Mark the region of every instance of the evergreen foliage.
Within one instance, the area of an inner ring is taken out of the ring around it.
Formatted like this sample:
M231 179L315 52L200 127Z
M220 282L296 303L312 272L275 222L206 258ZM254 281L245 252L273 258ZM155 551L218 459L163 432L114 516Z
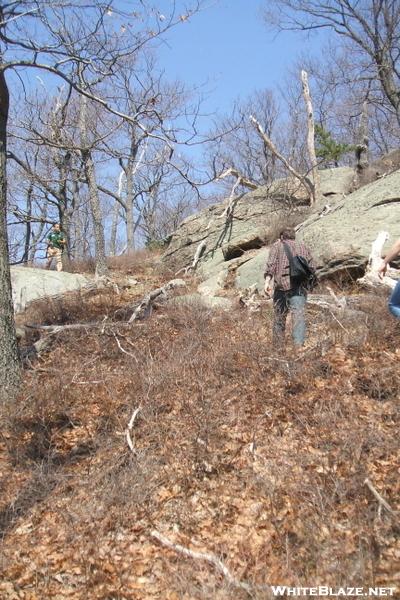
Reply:
M350 151L355 150L355 146L344 143L340 143L335 140L330 131L327 131L323 126L316 124L315 129L316 155L318 159L320 159L322 165L326 167L333 166L337 167L345 154Z

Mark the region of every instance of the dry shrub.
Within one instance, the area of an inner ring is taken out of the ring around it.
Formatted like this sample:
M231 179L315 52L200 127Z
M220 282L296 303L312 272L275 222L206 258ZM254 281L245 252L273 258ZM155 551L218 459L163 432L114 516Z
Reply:
M85 258L77 259L73 259L69 261L68 260L67 271L71 273L79 273L94 274L96 269L95 258L90 256L86 256Z
M278 206L276 215L268 218L268 223L265 229L263 237L267 246L272 244L278 240L280 232L286 227L290 227L294 228L305 220L310 211L308 207L297 208L291 207L287 207L284 213L282 213L282 206Z
M151 250L147 248L143 248L130 252L130 253L108 258L108 263L109 267L113 272L117 271L129 275L136 275L144 271L148 271L150 267L153 268L155 263L162 257L162 251L155 250Z
M155 528L175 543L198 552L209 552L224 562L236 580L252 586L254 599L271 598L270 585L388 586L393 584L392 555L399 550L399 531L388 512L377 518L377 502L363 482L367 476L394 509L398 508L399 411L397 366L399 358L394 349L395 326L381 300L366 299L363 309L370 331L365 342L356 341L351 331L344 332L333 316L309 308L311 347L298 354L276 355L271 345L271 312L250 313L241 308L219 313L200 306L169 306L141 323L57 334L51 353L41 359L37 369L26 373L25 392L20 404L9 409L1 439L13 478L2 481L4 511L9 510L13 500L37 475L40 465L46 465L47 490L13 516L27 531L8 528L4 546L3 578L22 589L51 597L66 593L67 580L72 598L193 598L244 599L247 592L229 583L214 566L163 548L149 534ZM130 432L134 450L127 445L126 428L135 410L140 407ZM54 578L62 571L68 579ZM385 381L390 383L378 399Z
M18 318L28 324L45 325L63 325L77 323L92 323L105 317L112 317L119 308L123 308L132 303L132 293L128 290L121 292L114 286L110 286L106 288L94 289L90 291L82 290L59 296L40 299L31 302L24 314ZM140 294L139 290L135 291L136 296Z

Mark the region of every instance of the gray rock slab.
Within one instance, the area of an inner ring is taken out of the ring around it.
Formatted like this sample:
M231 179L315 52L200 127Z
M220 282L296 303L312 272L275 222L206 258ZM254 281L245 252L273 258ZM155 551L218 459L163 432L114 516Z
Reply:
M354 169L347 167L320 171L322 195L322 201L311 208L304 208L304 189L299 189L298 182L292 178L277 181L272 184L235 198L229 219L220 218L228 204L228 199L218 204L212 205L183 221L171 238L171 243L162 260L170 268L181 268L191 263L201 242L205 242L205 247L195 272L204 279L199 290L204 294L219 293L226 279L236 269L235 287L242 290L257 284L257 289L261 294L264 286L263 273L267 253L266 244L275 241L278 227L284 225L286 219L285 202L288 197L293 202L298 217L297 238L309 245L316 259L318 276L322 277L348 270L359 278L366 267L373 243L381 231L388 231L389 237L383 249L383 255L400 235L400 170L395 170L400 162L400 149L382 158L376 168L371 164L370 175L376 179L351 192L357 185ZM266 247L259 249L264 239Z
M172 236L168 247L160 263L173 270L177 271L191 264L201 242L206 241L196 270L209 277L218 265L240 254L240 248L244 251L260 248L271 235L284 222L287 206L283 199L290 199L294 203L307 204L308 198L298 180L289 178L279 180L268 186L262 186L256 190L236 197L229 217L223 216L230 200L226 199L221 202L207 207L198 213L189 217L182 222ZM346 167L334 169L328 169L320 172L323 197L322 205L315 207L315 212L321 211L325 204L330 203L348 193L354 174L353 169Z
M223 269L207 279L198 286L197 290L201 295L208 296L215 296L218 292L223 290L227 276L227 269Z
M390 234L383 249L383 255L400 235L400 170L392 174L362 187L345 198L338 209L319 219L311 217L302 224L299 237L312 248L317 264L317 268L320 276L329 275L344 269L365 268L373 243L381 231L386 231Z
M186 294L184 295L177 296L169 300L168 304L179 305L187 305L195 307L204 307L210 309L229 310L232 306L232 302L228 298L220 297L214 297L206 296L199 294Z
M80 274L73 274L34 268L17 267L13 266L11 269L11 279L13 302L15 312L23 312L29 302L41 298L58 295L68 292L80 289L86 286L90 279Z
M268 254L268 249L263 249L253 258L242 265L237 270L236 280L235 283L235 287L241 290L247 289L255 284L257 285L257 291L262 295L264 291L264 269Z
M220 218L226 208L228 200L215 205L209 206L198 213L184 220L173 235L169 247L160 262L166 266L176 271L192 263L198 246L204 239L206 243L198 267L201 271L207 262L207 272L226 260L221 248L233 240L238 240L256 234L263 239L265 235L265 230L275 223L283 208L278 202L276 207L273 200L268 195L268 191L264 187L257 190L240 196L235 199L231 215L228 219Z

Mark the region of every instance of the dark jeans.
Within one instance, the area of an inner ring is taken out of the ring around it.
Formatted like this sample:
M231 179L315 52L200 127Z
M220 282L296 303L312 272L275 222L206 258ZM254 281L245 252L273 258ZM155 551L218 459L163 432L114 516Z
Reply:
M273 340L275 345L279 347L283 346L284 342L284 337L286 326L286 320L290 309L292 313L292 320L293 328L292 333L294 345L304 345L305 341L306 326L305 317L305 306L307 297L304 289L300 288L295 288L287 291L279 290L275 290L273 298L274 308Z
M398 319L400 319L400 280L399 280L396 285L391 295L388 306L391 313Z

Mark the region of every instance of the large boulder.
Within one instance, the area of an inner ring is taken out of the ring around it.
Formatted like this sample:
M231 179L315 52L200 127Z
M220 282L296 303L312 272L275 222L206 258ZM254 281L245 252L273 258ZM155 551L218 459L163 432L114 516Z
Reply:
M271 186L263 186L252 192L238 196L234 200L228 217L225 213L229 203L228 199L207 207L198 213L189 217L182 222L172 236L168 247L162 259L162 264L176 272L192 263L198 248L203 243L202 254L197 268L206 276L211 276L215 269L224 263L242 255L247 251L261 248L275 239L277 230L287 214L289 205L292 210L308 204L309 198L304 187L296 179L290 178L276 181ZM324 201L315 209L321 211L325 203L340 199L349 191L354 175L353 169L346 167L321 171L321 185Z
M298 218L297 237L311 247L317 263L317 270L320 276L330 276L342 270L361 277L366 267L372 246L380 231L386 231L389 235L383 250L384 254L400 234L400 169L390 174L381 173L382 164L394 169L397 153L392 153L387 160L381 159L375 173L376 180L350 193L354 186L354 170L349 168L332 169L321 172L323 198L321 203L309 210L302 205L304 191L294 187L294 180L281 180L269 187L264 187L236 198L229 218L220 218L228 204L228 200L208 207L182 223L172 237L171 243L162 260L165 265L178 270L191 264L201 242L205 248L195 271L203 280L199 288L200 292L207 295L219 294L227 284L244 290L255 284L261 293L263 286L263 271L268 252L268 247L276 238L278 229L285 223L287 192L294 203Z
M311 217L302 224L299 229L299 237L312 248L316 259L318 271L321 276L329 275L342 270L350 270L361 271L365 269L372 248L372 244L382 230L388 232L389 236L383 249L384 254L400 235L400 170L394 173L362 187L334 206L325 216Z
M20 312L24 311L27 304L33 300L45 297L53 296L80 289L86 286L89 281L85 276L78 274L73 274L34 268L18 267L11 267L11 279L13 302L15 312Z
M367 265L373 243L381 231L385 231L389 234L383 249L383 255L400 235L400 170L392 174L365 186L330 207L327 211L312 215L298 227L297 239L305 242L311 247L316 260L319 277L327 277L342 271L358 277L362 275ZM263 291L263 270L269 251L265 248L238 267L235 284L238 289L245 289L256 283L259 293Z

